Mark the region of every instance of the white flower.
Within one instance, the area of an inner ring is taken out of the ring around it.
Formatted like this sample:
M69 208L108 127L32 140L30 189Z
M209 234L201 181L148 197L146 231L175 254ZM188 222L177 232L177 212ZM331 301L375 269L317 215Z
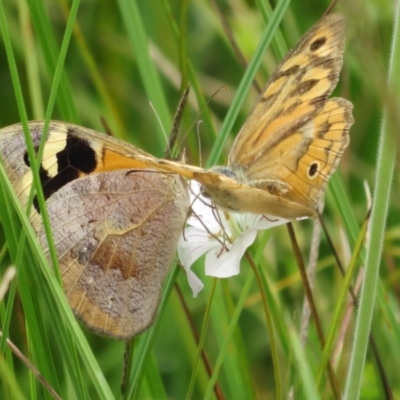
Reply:
M205 254L205 273L210 276L224 278L236 275L240 272L240 261L247 248L254 242L258 230L263 230L287 223L286 219L248 213L235 213L222 211L212 207L210 199L200 195L200 186L196 181L191 181L191 202L193 214L187 221L188 225L181 236L178 245L178 252L179 258L187 274L189 284L193 292L194 298L205 286L190 268L196 260Z

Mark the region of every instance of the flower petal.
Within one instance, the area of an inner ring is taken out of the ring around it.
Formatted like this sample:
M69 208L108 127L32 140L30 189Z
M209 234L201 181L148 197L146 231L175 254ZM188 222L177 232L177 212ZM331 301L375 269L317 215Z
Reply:
M197 297L198 293L204 288L204 284L202 282L193 271L189 268L185 269L189 285L192 290L193 296L193 297Z
M205 265L206 275L217 277L224 278L236 275L240 272L240 262L243 255L246 250L254 241L257 235L257 229L249 229L238 238L233 244L229 245L229 251L225 250L221 253L221 245L217 248L209 251L206 256Z
M188 225L212 232L212 233L216 233L221 231L221 227L218 221L215 216L216 215L216 211L211 199L203 195L201 189L201 185L193 179L190 183L190 193L191 207L195 215L190 216L187 222Z
M210 240L210 237L204 229L200 229L193 227L187 227L184 232L181 236L178 243L178 254L180 261L185 268L189 268L194 262L204 254L214 247L215 247L217 242L214 240Z
M262 230L287 223L288 221L280 218L246 213L230 213L219 210L212 206L212 201L208 198L201 195L201 185L191 180L191 197L193 214L187 221L188 226L178 242L178 252L180 260L186 270L189 282L195 296L203 288L203 284L190 268L195 261L205 253L205 269L206 275L223 278L236 275L240 272L240 261L247 248L254 242L258 230ZM227 241L225 250L217 238L223 241L225 237ZM216 236L211 235L210 232Z

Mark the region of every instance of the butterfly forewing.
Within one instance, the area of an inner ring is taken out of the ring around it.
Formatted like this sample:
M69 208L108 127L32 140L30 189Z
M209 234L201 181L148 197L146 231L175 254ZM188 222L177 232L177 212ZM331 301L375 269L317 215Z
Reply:
M228 165L234 169L238 167L243 169L251 183L253 170L259 169L258 162L263 163L267 160L271 161L270 153L277 144L284 140L313 117L324 104L326 100L336 85L341 67L344 48L345 25L343 17L338 14L333 14L324 18L304 35L296 47L287 55L274 72L255 106L236 139L229 156Z

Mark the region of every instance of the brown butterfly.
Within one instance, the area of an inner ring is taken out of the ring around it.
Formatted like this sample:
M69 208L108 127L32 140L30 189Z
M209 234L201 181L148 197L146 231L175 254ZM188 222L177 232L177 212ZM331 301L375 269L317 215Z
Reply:
M310 216L315 216L317 203L349 142L348 132L353 122L351 102L341 98L328 98L338 81L343 59L345 31L344 17L339 14L332 14L323 18L302 37L296 47L290 51L276 69L261 94L249 117L239 133L231 149L226 167L217 167L207 170L166 160L157 160L152 157L135 156L137 161L141 160L148 166L176 173L187 178L196 180L203 185L204 192L219 206L230 211L265 214L288 219Z
M39 170L41 182L59 261L65 294L74 313L93 331L118 339L128 339L146 329L152 322L158 309L162 285L172 263L178 240L184 226L189 206L187 186L180 176L163 173L146 168L134 169L124 166L114 149L132 154L139 150L129 144L75 125L51 121ZM0 155L9 178L23 206L26 206L33 178L21 125L14 125L0 130ZM30 219L39 241L48 256L49 250L38 203L35 198ZM39 147L43 132L44 122L29 122L35 150ZM110 154L112 159L107 167Z

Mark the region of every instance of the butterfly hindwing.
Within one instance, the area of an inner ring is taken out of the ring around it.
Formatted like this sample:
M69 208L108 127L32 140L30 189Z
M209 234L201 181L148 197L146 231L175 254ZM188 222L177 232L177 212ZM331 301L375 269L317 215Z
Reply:
M61 270L66 296L75 314L91 329L99 333L122 339L127 339L139 333L151 324L157 310L163 282L173 260L178 239L183 228L188 207L188 197L184 186L178 176L149 171L120 170L107 173L95 174L75 180L50 197L46 204L49 215ZM37 235L45 250L47 241L41 224Z
M258 170L253 169L253 186L268 189L268 182L284 182L286 190L279 195L284 198L306 206L315 207L321 192L323 192L330 177L336 169L342 155L349 142L348 132L353 122L351 113L352 103L340 98L334 98L328 100L320 111L310 120L285 140L278 144L271 153L271 161L264 167L258 162ZM265 179L265 170L268 170L268 180Z

